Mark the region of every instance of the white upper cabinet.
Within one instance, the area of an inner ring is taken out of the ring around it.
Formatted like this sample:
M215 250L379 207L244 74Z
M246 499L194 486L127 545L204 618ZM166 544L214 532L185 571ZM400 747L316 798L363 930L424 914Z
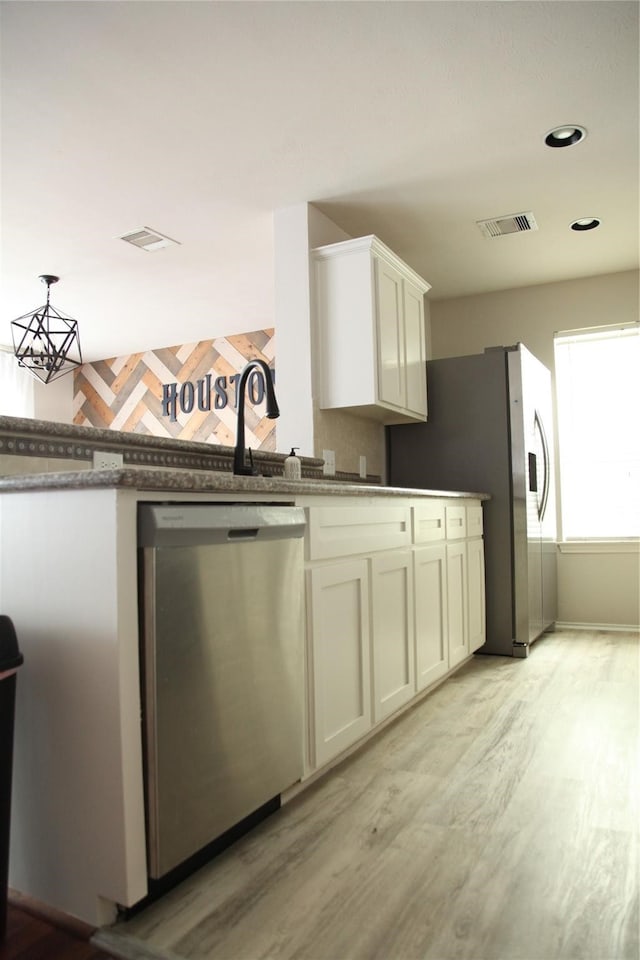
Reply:
M389 424L427 419L424 295L431 287L373 235L313 249L317 337L320 367L320 407L325 410L339 408Z

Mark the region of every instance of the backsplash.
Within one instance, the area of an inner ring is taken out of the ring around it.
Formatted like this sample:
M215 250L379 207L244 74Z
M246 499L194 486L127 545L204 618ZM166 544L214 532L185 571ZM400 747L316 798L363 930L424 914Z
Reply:
M274 329L269 329L175 346L83 365L74 375L74 425L84 426L162 438L233 446L235 442L236 418L236 386L239 375L248 360L260 358L272 366L275 354ZM260 375L256 375L255 384L249 377L245 410L245 444L255 450L272 451L276 449L276 421L265 418Z

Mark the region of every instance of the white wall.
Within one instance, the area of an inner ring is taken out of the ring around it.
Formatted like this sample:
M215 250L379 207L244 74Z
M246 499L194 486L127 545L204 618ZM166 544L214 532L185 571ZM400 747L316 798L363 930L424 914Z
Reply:
M627 271L618 273L465 297L431 302L431 332L434 358L480 353L486 346L505 345L522 342L554 373L553 335L557 331L621 322L637 322L639 314L639 271ZM640 622L640 584L637 549L631 553L595 552L591 546L586 552L559 553L559 619L564 622L606 625L634 626Z
M533 286L440 301L431 300L432 348L434 358L479 353L487 346L504 345L522 342L553 372L553 332L617 322L633 322L638 320L639 295L638 291L639 271L626 272Z
M568 624L589 624L598 625L606 628L612 626L637 628L640 619L638 592L640 581L640 554L637 548L612 545L606 551L602 548L596 553L587 546L579 547L568 552L561 546L558 565L559 621Z
M292 446L299 447L299 453L304 456L313 456L313 422L309 270L308 243L308 214L306 203L274 211L274 278L275 300L274 311L276 346L276 388L280 412L276 435L278 451L287 453Z
M34 419L38 420L65 423L73 423L73 373L71 372L47 385L36 382L34 392Z

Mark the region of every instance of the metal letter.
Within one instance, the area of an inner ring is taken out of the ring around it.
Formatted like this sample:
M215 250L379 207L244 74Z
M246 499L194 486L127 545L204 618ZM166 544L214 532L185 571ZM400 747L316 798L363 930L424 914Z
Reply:
M169 384L163 384L162 411L162 416L169 416L170 422L176 422L177 383L173 383Z
M233 374L229 379L229 384L234 386L234 394L233 405L234 409L237 409L238 403L238 386L241 374Z
M211 411L211 374L206 374L204 378L197 381L198 390L197 393L197 401L198 409L202 411Z
M214 404L215 409L222 409L226 407L228 402L228 398L226 390L227 384L227 379L224 375L216 378L214 382L215 397Z
M250 376L248 383L249 393L249 397L252 404L259 405L264 399L265 386L263 373L259 370L254 370Z
M187 381L182 386L180 392L180 404L181 408L184 413L191 413L194 407L195 395L195 390L192 382Z

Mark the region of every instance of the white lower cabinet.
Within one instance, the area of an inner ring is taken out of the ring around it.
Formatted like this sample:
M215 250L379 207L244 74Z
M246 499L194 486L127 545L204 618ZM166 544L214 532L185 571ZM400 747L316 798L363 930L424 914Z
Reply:
M479 500L413 499L385 503L343 501L340 507L303 501L308 510L307 559L307 607L309 682L309 772L325 765L364 737L376 726L453 670L485 642L484 544L482 538L482 509Z
M472 539L467 542L468 592L468 617L469 653L476 652L486 641L485 586L485 574L484 541L480 539Z
M421 691L445 675L449 668L446 551L444 542L429 546L417 548L414 553L415 619L416 665L416 690Z
M454 667L469 655L468 642L468 580L466 543L461 541L447 544L447 596L449 668Z
M369 590L368 560L359 559L315 568L308 572L308 619L311 642L310 647L311 692L313 700L311 735L313 752L312 765L320 767L349 747L370 730L371 722Z
M380 721L411 700L415 694L415 674L412 551L395 551L374 556L371 560L371 577L374 722Z

